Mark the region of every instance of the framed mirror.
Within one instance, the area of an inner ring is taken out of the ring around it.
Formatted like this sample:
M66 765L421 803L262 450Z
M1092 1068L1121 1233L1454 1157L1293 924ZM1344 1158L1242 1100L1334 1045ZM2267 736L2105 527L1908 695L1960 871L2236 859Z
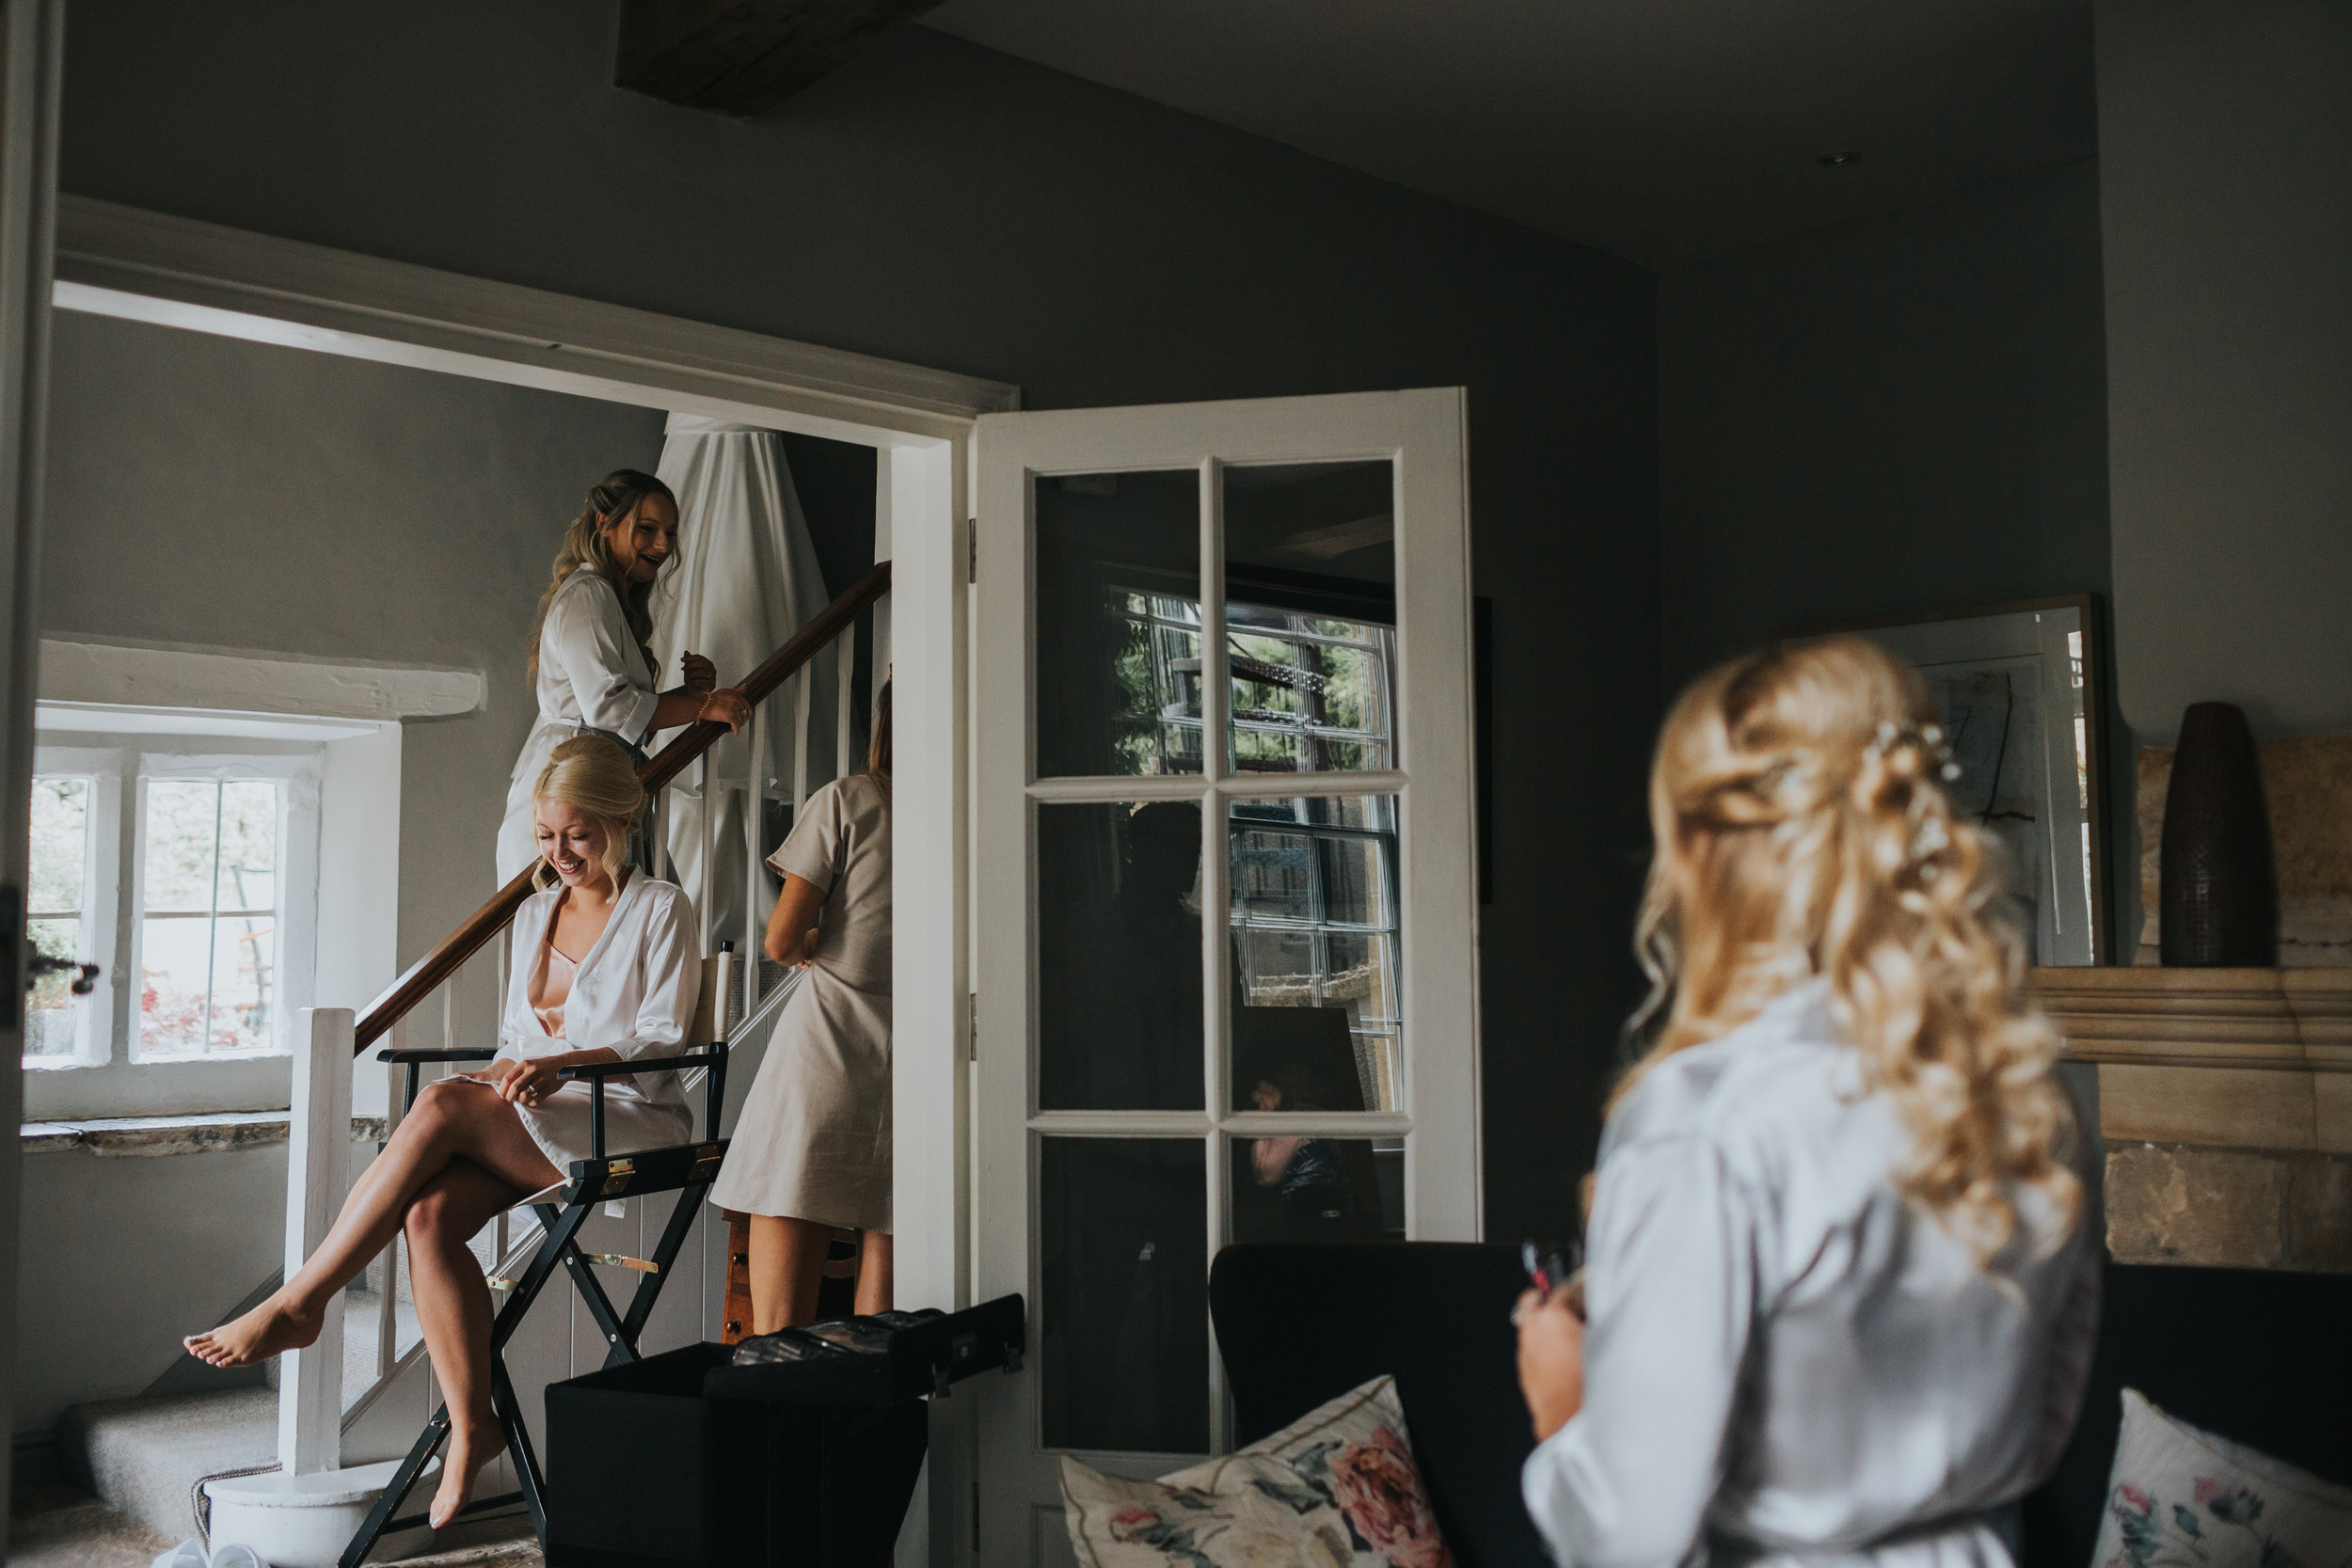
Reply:
M1950 787L1955 804L2002 843L2013 867L2012 892L2036 965L2090 965L2101 962L2109 929L2101 724L2106 676L2100 659L2096 596L2082 594L1979 608L1896 621L1813 628L1782 641L1800 643L1843 633L1867 637L1915 666L1926 679L1943 713L1961 776Z

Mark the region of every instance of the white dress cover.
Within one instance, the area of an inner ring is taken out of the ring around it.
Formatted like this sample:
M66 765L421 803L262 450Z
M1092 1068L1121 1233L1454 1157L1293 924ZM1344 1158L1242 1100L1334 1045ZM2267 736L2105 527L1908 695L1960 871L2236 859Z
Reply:
M1890 1177L1911 1142L1886 1097L1859 1093L1858 1058L1843 1046L1820 980L1778 998L1747 1025L1659 1063L1615 1110L1604 1136L1587 1253L1586 1395L1581 1413L1533 1452L1522 1472L1524 1500L1563 1568L1676 1568L1704 1543L1711 1563L1899 1568L2007 1568L2012 1559L1986 1516L2036 1486L2054 1468L2076 1418L2097 1324L2101 1256L2094 1209L2054 1251L2036 1259L2020 1243L1980 1273L1959 1240L1899 1196ZM2051 1223L2046 1200L2030 1191L2016 1198L2027 1225Z
M602 933L577 966L564 1007L564 1036L549 1037L529 995L532 958L545 942L563 888L545 889L524 901L514 921L514 954L497 1058L518 1060L588 1049L611 1049L625 1060L677 1054L684 1043L700 990L701 958L691 912L677 886L630 874ZM693 1120L675 1072L614 1076L606 1083L606 1154L686 1144ZM517 1106L529 1134L558 1170L591 1156L591 1085L572 1082L534 1107Z
M825 607L829 597L777 433L691 415L672 414L658 474L677 498L680 516L679 557L655 599L654 649L664 669L675 669L689 649L713 659L723 682L739 683ZM700 770L690 767L670 789L667 834L675 876L709 917L713 938L746 931L744 832L741 816L752 762L748 730L721 739L707 755L714 808L707 824ZM820 782L856 764L834 756L838 672L834 648L813 659L803 678L810 682L810 778ZM795 757L795 689L788 684L763 711L759 763L766 798L790 797ZM706 832L717 849L711 868L702 864ZM753 898L763 919L770 896Z
M837 781L813 795L802 818L770 863L776 871L800 876L827 892L805 979L785 1006L745 1103L710 1201L726 1210L888 1233L892 1228L892 885L888 783L862 773Z
M542 629L537 681L538 718L516 762L497 845L498 878L501 886L538 859L531 792L556 746L579 734L599 730L635 747L644 742L658 701L657 676L628 627L617 591L594 568L577 567L550 601Z

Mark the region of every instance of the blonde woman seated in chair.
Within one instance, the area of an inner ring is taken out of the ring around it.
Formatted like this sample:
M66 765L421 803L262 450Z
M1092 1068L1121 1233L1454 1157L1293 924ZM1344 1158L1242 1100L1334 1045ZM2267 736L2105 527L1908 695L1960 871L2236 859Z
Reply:
M466 1506L479 1474L505 1447L491 1402L492 1299L469 1241L501 1212L564 1180L568 1164L590 1155L592 1085L558 1080L561 1069L679 1053L693 1018L702 968L694 920L678 887L633 874L625 863L628 830L644 800L628 755L610 739L588 735L557 746L533 789L543 889L523 903L514 922L514 964L499 1053L481 1072L453 1075L428 1085L355 1187L320 1250L265 1303L226 1325L185 1340L190 1353L216 1367L245 1366L312 1343L336 1295L405 1227L421 1328L452 1417L450 1445L430 1516L437 1528ZM674 1072L610 1079L606 1091L606 1153L619 1154L687 1142L692 1118Z

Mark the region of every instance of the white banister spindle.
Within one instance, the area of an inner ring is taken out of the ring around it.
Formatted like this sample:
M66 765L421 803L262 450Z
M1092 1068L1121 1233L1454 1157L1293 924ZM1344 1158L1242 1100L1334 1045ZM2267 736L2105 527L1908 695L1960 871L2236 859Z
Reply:
M760 907L764 884L762 869L767 753L764 748L766 703L753 707L747 727L748 765L743 829L746 856L743 943L743 1009L746 1016L758 1000L761 939L765 912Z
M813 683L810 667L805 665L794 675L795 687L794 808L793 822L796 827L809 794L808 739L810 727Z
M837 675L837 730L834 777L842 778L857 771L856 760L851 757L855 625L853 620L832 645Z
M345 1196L350 1159L351 1081L355 1016L349 1008L305 1008L299 1013L293 1073L284 1275L291 1280L325 1239ZM340 1468L341 1454L343 1315L340 1296L329 1303L318 1338L312 1345L285 1355L280 1362L278 1439L280 1467L289 1474L303 1475Z
M717 879L715 860L719 801L715 791L710 752L707 749L696 761L700 810L697 820L699 890L694 890L699 924L700 951L707 955L712 951L711 913Z

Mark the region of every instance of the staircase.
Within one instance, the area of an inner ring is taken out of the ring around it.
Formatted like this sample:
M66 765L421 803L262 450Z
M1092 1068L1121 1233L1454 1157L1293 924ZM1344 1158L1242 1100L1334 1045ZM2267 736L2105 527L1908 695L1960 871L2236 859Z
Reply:
M183 1358L138 1397L73 1406L59 1421L57 1438L59 1478L175 1541L199 1532L195 1488L206 1478L277 1467L280 1437L277 1363L264 1371L220 1372ZM345 1294L342 1380L343 1465L391 1457L405 1449L437 1401L408 1287L404 1243L396 1239ZM498 940L531 890L528 875L516 879L406 971L356 1022L353 1033L361 1054L400 1029L404 1045L457 1045L450 990L469 962L486 958L506 974ZM790 792L795 816L807 797L808 664L889 591L890 566L884 562L864 576L742 683L755 739L763 723L797 721L800 766ZM725 1230L707 1211L679 1262L680 1278L671 1281L644 1339L646 1353L717 1336L726 1279ZM545 1384L602 1364L601 1335L590 1332L585 1365L574 1367L571 1292L558 1286L539 1302L507 1355L526 1411L535 1417ZM729 1075L737 1102L756 1070L771 1022L797 986L801 972L764 961L739 965L743 978ZM695 723L639 770L653 801L652 869L671 875L666 832L668 789L727 732L722 724ZM517 1274L540 1238L526 1211L487 1228L472 1244L488 1275ZM648 1218L638 1202L624 1218L600 1215L580 1236L583 1249L647 1256L667 1210ZM755 768L740 850L747 863L759 860L762 780ZM751 909L742 932L704 930L707 950L724 935L756 954L765 911ZM848 756L849 657L843 657L838 757ZM289 1203L301 1203L309 1172L289 1169ZM513 1490L512 1477L485 1473L485 1495ZM252 1291L236 1313L262 1300L278 1283L275 1277ZM706 840L700 864L709 867L720 846ZM533 1436L544 1452L544 1429L532 1419ZM698 1136L724 1135L732 1127L698 1132ZM443 1007L422 1007L439 993Z

